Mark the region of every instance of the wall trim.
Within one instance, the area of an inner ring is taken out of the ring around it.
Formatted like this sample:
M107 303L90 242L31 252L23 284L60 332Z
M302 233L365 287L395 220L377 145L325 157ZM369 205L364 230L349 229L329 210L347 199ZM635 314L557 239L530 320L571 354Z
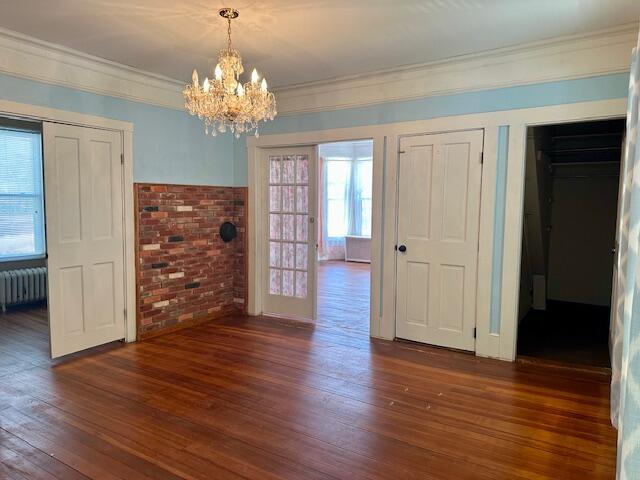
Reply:
M0 115L11 117L23 118L32 120L51 121L79 126L90 126L94 128L127 132L132 134L134 129L133 123L87 114L16 102L0 99Z
M365 106L390 102L521 85L576 79L628 71L631 51L637 42L638 26L634 23L578 35L559 37L548 40L451 58L433 62L308 83L275 89L280 116ZM5 29L0 28L0 73L102 95L179 110L185 109L182 94L185 82L114 62Z
M259 241L262 222L257 212L262 200L258 186L260 179L258 162L262 148L307 145L339 141L372 138L374 143L373 215L372 239L370 336L392 340L395 336L395 253L392 247L395 243L397 218L397 184L399 140L401 136L485 128L484 162L481 197L481 221L478 268L476 355L513 361L516 355L517 325L524 184L525 138L528 126L621 117L625 115L627 100L622 98L548 106L449 116L423 120L280 134L264 135L246 138L248 158L248 205L247 228L251 230L246 258L248 263L248 313L255 316L261 313L258 299L260 284L260 254ZM491 283L493 271L493 258L495 199L495 187L497 178L498 134L500 126L509 126L508 161L506 184L504 238L502 251L503 261L499 334L491 333L490 326Z
M538 42L466 55L422 64L275 89L280 115L287 115L350 108L429 97L523 85L584 78L625 72L629 70L631 52L637 42L638 26L634 23L584 34L560 37Z
M184 101L182 96L183 82L107 60L72 49L44 41L9 30L0 28L0 73L41 82L108 96L180 110L184 108Z

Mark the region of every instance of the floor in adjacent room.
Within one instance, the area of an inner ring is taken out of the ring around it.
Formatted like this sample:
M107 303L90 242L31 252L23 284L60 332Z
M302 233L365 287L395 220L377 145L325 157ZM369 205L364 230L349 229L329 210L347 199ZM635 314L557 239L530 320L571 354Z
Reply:
M318 285L317 324L322 327L337 328L349 332L368 336L370 327L370 264L340 261L320 261L318 265Z
M606 307L566 302L548 301L546 311L532 310L523 318L518 328L518 341L517 350L518 356L564 363L574 365L610 368L610 362L608 341L610 308Z
M507 363L427 346L369 339L367 335L346 334L337 321L313 325L275 319L232 317L130 345L112 344L54 363L24 364L22 369L0 370L0 478L17 479L248 479L443 479L462 478L485 479L609 479L614 477L616 433L609 424L609 376L586 371L571 371L532 364ZM3 356L8 346L1 339Z

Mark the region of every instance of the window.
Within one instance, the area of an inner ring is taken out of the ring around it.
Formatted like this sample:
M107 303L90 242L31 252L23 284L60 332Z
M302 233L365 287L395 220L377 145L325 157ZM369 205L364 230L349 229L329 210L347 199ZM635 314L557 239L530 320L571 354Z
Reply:
M330 238L338 238L350 235L371 237L372 197L372 150L373 146L371 141L345 142L320 145L320 155L324 160L324 179L326 218L326 235Z
M348 194L347 189L349 184L351 165L349 161L333 160L327 161L327 229L329 237L343 237L348 233L347 228L348 216L346 199Z
M39 132L15 130L0 127L0 261L9 261L44 257L45 253L43 185L42 172L41 134Z

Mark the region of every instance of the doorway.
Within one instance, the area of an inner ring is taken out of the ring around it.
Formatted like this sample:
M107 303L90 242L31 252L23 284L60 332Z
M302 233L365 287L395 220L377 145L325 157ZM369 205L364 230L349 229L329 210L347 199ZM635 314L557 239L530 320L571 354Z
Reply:
M125 256L130 247L125 240L125 177L123 132L49 122L8 119L0 119L0 308L0 353L6 353L10 365L26 351L26 356L20 364L40 362L125 338L127 290Z
M39 365L49 360L49 345L50 341L47 302L47 260L45 226L43 164L42 145L42 123L0 117L0 356L0 374L11 372L23 365Z
M370 324L370 299L373 168L373 140L360 140L320 144L318 148L317 251L318 270L317 283L317 325L329 327L364 335L368 335Z
M524 211L519 304L517 358L540 360L590 367L610 367L608 343L619 187L620 164L625 126L625 119L608 120L529 127L527 134Z
M260 278L261 313L265 315L313 322L315 326L334 328L368 334L370 328L372 207L373 203L373 140L359 140L325 143L305 146L260 148L260 217L261 229L260 249L266 253L260 257Z

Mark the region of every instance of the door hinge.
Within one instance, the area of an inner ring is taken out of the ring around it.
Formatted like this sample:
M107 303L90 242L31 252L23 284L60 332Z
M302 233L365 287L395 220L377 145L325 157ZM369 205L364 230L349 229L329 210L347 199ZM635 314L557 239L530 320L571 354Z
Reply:
M123 310L125 321L127 317L127 310L125 307L124 312Z
M407 153L403 150L401 150L397 153L402 154Z
M121 154L121 164L124 165L124 154Z
M477 327L474 327L473 330L473 337L474 339L477 338Z
M483 156L484 156L483 152L480 152L480 164L483 164Z

